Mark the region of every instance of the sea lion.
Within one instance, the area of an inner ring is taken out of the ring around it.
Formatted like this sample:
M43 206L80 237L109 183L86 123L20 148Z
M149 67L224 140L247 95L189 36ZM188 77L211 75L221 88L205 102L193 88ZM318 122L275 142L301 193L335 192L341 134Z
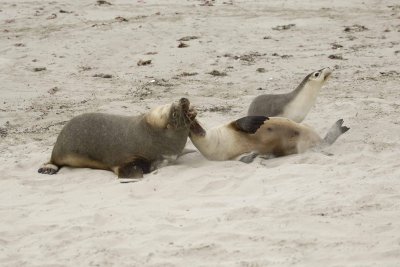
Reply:
M248 116L286 117L296 122L302 122L310 110L314 105L320 89L330 76L333 71L329 68L325 68L308 74L294 91L284 94L268 94L257 96L252 102L248 110Z
M116 173L119 178L138 178L158 167L157 164L170 157L175 157L183 151L189 134L189 125L196 115L196 111L190 107L189 99L181 98L178 103L169 104L155 108L148 113L137 116L122 116L99 113L90 113L81 115L72 119L64 126L59 135L53 149L50 161L39 168L38 173L55 174L61 166L82 167L110 170Z
M325 138L321 138L312 128L304 124L297 123L289 119L280 117L248 116L229 123L206 131L200 124L196 118L191 125L189 137L194 145L207 159L218 161L239 159L244 162L250 162L258 155L273 156L278 157L298 153L302 153L311 148L328 146L334 143L339 136L350 129L343 125L343 120L341 119L336 122L328 132ZM247 153L251 153L251 156L242 156Z

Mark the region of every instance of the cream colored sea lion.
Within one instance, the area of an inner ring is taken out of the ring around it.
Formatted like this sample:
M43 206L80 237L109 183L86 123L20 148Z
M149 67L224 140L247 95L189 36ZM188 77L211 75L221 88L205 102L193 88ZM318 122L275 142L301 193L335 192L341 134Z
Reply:
M146 114L138 116L122 116L98 113L83 114L72 119L65 125L58 137L53 149L50 161L39 169L38 173L55 174L61 166L82 167L110 170L115 172L119 178L131 178L142 177L144 173L149 173L152 169L156 168L158 163L169 157L175 157L181 153L185 146L189 132L189 123L196 117L196 112L190 107L189 99L183 98L176 104L169 104L158 107Z
M294 91L284 94L268 94L257 96L252 102L248 110L248 116L286 117L296 122L302 122L310 110L314 105L319 92L321 88L325 83L333 71L329 68L325 68L308 74Z
M269 118L264 116L248 116L229 123L206 131L199 123L197 119L191 124L189 137L195 146L207 159L219 161L224 160L233 160L240 156L242 162L251 162L256 155L277 156L282 156L304 152L308 149L319 146L323 147L333 144L339 136L346 132L350 128L343 126L343 120L338 120L323 139L310 127L293 121L286 118L276 117ZM243 157L241 156L248 153L252 155Z

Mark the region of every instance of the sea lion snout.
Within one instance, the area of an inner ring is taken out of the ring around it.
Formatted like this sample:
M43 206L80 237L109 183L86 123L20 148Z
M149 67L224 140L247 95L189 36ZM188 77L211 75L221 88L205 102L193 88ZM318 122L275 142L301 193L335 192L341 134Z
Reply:
M328 79L332 73L334 71L328 67L323 69L322 68L321 73L323 73L324 77L324 80Z
M190 101L186 98L182 98L179 100L179 104L183 111L187 111L185 112L189 111Z
M191 122L194 120L197 114L197 112L194 107L190 105L190 101L186 98L181 98L179 101L179 105L183 113L185 118L186 118Z

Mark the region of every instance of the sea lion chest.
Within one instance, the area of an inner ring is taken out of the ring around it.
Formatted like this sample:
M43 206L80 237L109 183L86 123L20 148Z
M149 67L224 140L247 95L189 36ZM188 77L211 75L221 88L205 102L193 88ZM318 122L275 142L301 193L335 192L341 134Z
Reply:
M299 122L303 121L313 106L316 100L318 94L318 90L314 90L311 88L303 88L303 90L296 95L283 109L283 113L278 116L283 117L289 118L295 122Z

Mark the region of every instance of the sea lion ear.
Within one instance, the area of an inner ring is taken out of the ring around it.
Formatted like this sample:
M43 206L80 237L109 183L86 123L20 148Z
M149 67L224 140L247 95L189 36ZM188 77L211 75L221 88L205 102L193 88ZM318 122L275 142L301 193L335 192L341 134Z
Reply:
M267 120L269 120L269 118L264 116L247 116L242 118L241 118L231 123L231 126L238 131L242 131L242 132L254 134L264 123Z

